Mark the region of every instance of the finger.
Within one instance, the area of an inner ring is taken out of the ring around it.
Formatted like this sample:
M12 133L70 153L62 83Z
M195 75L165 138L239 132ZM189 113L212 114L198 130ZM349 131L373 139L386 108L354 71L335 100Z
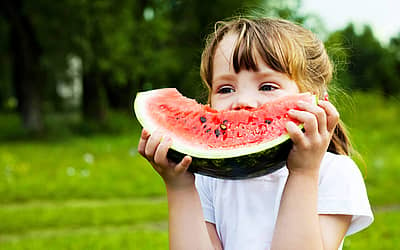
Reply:
M306 111L294 110L290 110L288 113L290 117L297 120L301 123L303 123L305 132L308 135L317 135L319 131L318 130L318 126L317 119L315 115L311 113Z
M328 92L325 91L324 94L324 101L329 101L329 96Z
M168 137L163 137L160 143L155 152L154 157L154 162L157 164L164 166L168 166L169 164L168 158L167 157L167 153L172 143L172 140Z
M143 129L142 130L142 131L140 139L138 145L138 152L143 156L145 156L145 149L147 141L150 136L150 134L147 130Z
M327 101L323 101L321 100L318 105L323 109L324 109L327 117L327 130L332 133L339 121L340 115L339 113L333 104Z
M190 165L192 161L192 158L189 156L185 156L180 163L177 164L175 168L175 172L178 174L180 174L186 171L187 171L187 170Z
M317 121L318 129L319 133L322 133L326 131L327 129L327 117L326 113L324 109L318 106L308 103L300 101L298 103L298 107L303 110L311 113L315 115Z
M286 125L286 129L289 134L290 137L294 144L300 144L304 139L304 134L298 126L293 122L287 122Z
M161 139L161 134L158 132L156 131L152 133L152 134L149 138L145 148L145 154L146 158L152 162L154 162L154 157L156 150L160 143Z

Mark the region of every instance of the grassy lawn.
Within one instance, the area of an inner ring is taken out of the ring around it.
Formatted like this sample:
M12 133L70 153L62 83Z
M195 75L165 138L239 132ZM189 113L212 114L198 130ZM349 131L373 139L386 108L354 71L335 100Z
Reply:
M125 127L121 133L103 134L96 134L89 136L78 136L62 129L62 120L54 119L53 123L60 123L60 135L38 140L15 136L22 133L16 115L0 115L0 145L0 249L168 249L167 216L167 205L164 186L160 178L138 154L136 148L140 129L132 118L118 116L115 121ZM376 218L374 224L367 229L346 239L344 249L394 249L400 245L400 195L397 183L400 178L400 133L398 129L400 109L399 101L394 99L384 99L378 95L370 94L353 94L353 104L345 100L338 99L337 103L345 103L347 108L341 110L342 117L348 125L355 145L362 157L356 159L365 178L371 203L374 208ZM58 133L56 126L52 128L53 135Z

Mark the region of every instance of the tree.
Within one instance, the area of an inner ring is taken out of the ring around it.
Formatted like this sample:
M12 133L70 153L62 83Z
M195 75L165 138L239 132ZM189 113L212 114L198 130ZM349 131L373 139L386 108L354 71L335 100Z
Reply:
M339 53L333 54L333 58L339 59L339 65L343 66L338 73L338 80L345 86L351 89L356 89L365 91L372 90L377 90L386 95L390 95L399 91L398 82L399 82L395 67L396 63L394 52L396 50L391 50L382 46L380 42L375 37L370 26L364 26L362 32L356 33L354 25L350 24L345 28L331 34L326 43L328 47L342 48L334 50ZM341 63L345 60L345 64Z
M392 74L392 78L396 80L386 84L391 85L391 89L393 89L394 93L400 93L400 31L396 36L391 38L389 45L389 53L391 54L390 58L392 58L393 69L390 73ZM389 89L388 94L390 91Z
M0 68L0 110L3 110L5 108L12 108L12 105L6 103L11 100L12 92L10 66L10 62L9 41L9 35L10 31L9 30L9 26L5 19L0 15L0 37L3 39L0 39L0 65L3 65Z
M1 12L7 21L10 27L9 42L11 52L10 53L12 60L12 80L14 88L14 92L18 102L18 110L21 115L24 127L28 130L34 132L39 132L43 130L42 102L41 93L45 79L45 75L41 65L42 48L38 40L36 31L32 23L31 17L24 9L24 2L21 0L10 1L12 0L1 1Z
M282 16L298 21L304 21L303 17L297 13L293 6L279 5L277 0L250 0L201 0L176 1L142 0L121 0L116 4L110 1L96 0L66 0L54 1L48 0L26 1L21 0L13 1L2 1L2 12L6 19L8 28L0 30L14 30L14 25L20 32L10 35L16 42L12 42L15 53L12 67L15 71L13 83L15 87L20 109L28 124L38 121L35 126L42 129L42 102L47 102L46 111L57 105L56 88L58 82L67 78L68 58L78 58L82 61L81 75L83 86L82 111L84 119L103 123L107 118L108 106L129 108L135 92L152 88L169 87L176 87L186 95L196 97L202 88L199 75L200 56L206 34L211 32L216 21L238 14L246 13L255 8L265 7L269 10L268 15ZM292 0L298 8L299 0ZM25 26L18 25L22 22Z
M101 122L106 120L107 109L109 102L115 107L123 106L127 108L135 92L143 89L148 85L156 87L164 86L160 82L166 81L168 73L173 75L177 68L175 61L177 57L169 44L171 37L170 22L163 17L162 7L163 2L154 4L150 1L143 0L141 1L125 0L119 2L118 7L111 2L99 1L84 1L72 6L77 12L77 23L81 24L80 32L76 32L72 35L73 39L73 53L82 58L83 66L82 72L83 80L83 100L82 107L84 118ZM145 18L144 14L146 10L153 11L153 16Z

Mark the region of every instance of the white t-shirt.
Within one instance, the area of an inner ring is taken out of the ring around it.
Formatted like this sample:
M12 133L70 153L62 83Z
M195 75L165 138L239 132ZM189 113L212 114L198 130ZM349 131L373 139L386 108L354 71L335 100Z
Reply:
M282 194L288 175L288 169L285 167L269 175L243 180L231 180L219 179L196 174L196 185L202 204L205 220L215 224L218 235L225 250L261 250L269 249L271 243ZM362 175L354 162L347 156L326 153L321 164L319 181L318 200L318 214L338 214L353 215L351 223L346 235L350 235L363 229L372 223L373 217Z

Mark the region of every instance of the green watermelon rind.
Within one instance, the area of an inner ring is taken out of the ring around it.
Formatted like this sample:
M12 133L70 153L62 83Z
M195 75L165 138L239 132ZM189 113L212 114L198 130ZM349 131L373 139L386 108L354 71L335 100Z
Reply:
M232 149L204 149L179 141L179 138L172 138L172 144L168 152L168 158L177 163L186 155L192 156L192 162L189 168L189 171L213 177L231 179L242 179L260 176L271 173L285 166L288 155L292 147L292 141L288 133L286 133L269 142L260 143L256 145L249 145ZM142 126L151 134L157 130L163 130L155 124L158 124L145 119L145 117L152 117L145 114L152 111L145 109L140 109L141 106L146 105L147 96L153 96L157 90L153 91L139 92L136 97L134 104L134 108L136 117ZM313 104L317 105L318 100L317 96L313 95ZM303 124L298 124L299 128L303 129ZM169 131L164 131L167 135Z
M292 147L292 142L290 139L277 146L266 149L262 151L247 155L221 159L209 159L193 157L188 170L191 172L217 178L236 180L257 177L271 173L285 166L288 155ZM186 154L181 153L171 149L168 152L168 158L178 164Z

